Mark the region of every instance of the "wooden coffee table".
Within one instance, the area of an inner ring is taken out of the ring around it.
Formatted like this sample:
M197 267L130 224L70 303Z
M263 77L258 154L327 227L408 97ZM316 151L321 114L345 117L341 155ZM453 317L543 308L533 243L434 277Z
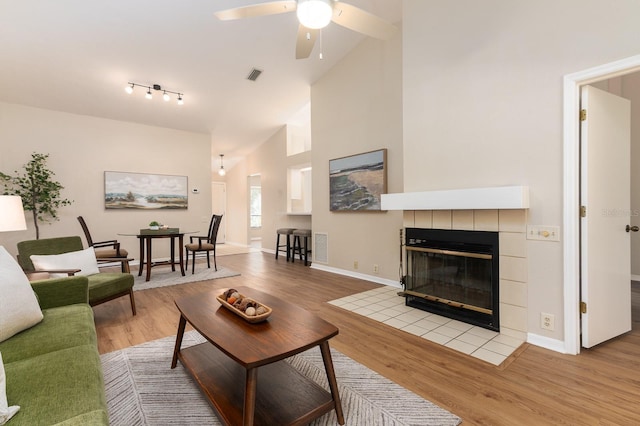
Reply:
M222 306L216 298L224 291L216 290L179 299L174 302L181 313L171 368L175 368L178 358L195 380L211 403L221 421L228 425L304 425L335 409L339 424L344 425L344 417L338 391L328 340L339 333L336 327L313 314L292 304L252 288L236 287L239 292L273 309L271 316L264 322L252 324ZM331 392L328 392L287 363L283 359L307 350L315 346L320 347ZM190 323L208 342L183 349L181 347L186 322Z

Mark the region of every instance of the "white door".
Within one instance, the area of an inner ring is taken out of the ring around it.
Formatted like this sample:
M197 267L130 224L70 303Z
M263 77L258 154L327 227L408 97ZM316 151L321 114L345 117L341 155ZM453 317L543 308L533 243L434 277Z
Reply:
M225 214L226 214L226 183L222 182L212 182L212 214L223 215L223 218L218 231L217 243L225 243L226 239L226 222L227 222Z
M638 238L625 229L630 222L630 104L628 100L590 86L584 86L581 95L581 108L586 111L586 118L581 125L581 205L586 207L586 216L581 219L581 299L586 305L586 312L581 315L582 335L582 346L588 348L631 330L631 294L630 237Z

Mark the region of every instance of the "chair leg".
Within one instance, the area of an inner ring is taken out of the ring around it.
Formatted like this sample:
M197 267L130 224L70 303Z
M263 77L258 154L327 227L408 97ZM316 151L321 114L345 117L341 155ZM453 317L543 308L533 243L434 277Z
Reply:
M278 257L279 249L280 243L279 245L280 238L280 234L277 234L276 249L275 258L277 261Z
M207 253L207 263L209 270L210 268L210 255L209 251L205 252Z
M196 273L195 272L195 257L196 253L197 252L193 251L192 264L192 274Z
M189 250L186 250L185 266L185 270L187 270L188 272L189 256Z
M215 246L214 244L213 254L214 264L215 271L217 271L216 255L216 251Z
M129 293L131 306L132 312L134 316L136 315L136 311L135 302L134 298L133 289L130 289Z
M296 235L293 239L293 246L291 250L292 254L291 255L291 259L292 263L295 263L295 258L296 252L298 252L301 260L302 260L301 253L299 249L300 242L299 238L300 237Z
M291 243L290 236L291 235L287 234L286 239L286 259L288 263L290 259L291 249Z

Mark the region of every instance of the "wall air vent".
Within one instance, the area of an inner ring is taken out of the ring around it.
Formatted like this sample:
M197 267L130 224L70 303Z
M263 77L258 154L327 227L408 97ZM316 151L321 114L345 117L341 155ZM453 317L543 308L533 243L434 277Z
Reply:
M263 71L258 69L254 68L250 73L247 78L248 80L252 81L256 81L258 77L262 74Z
M324 233L316 232L314 235L313 254L314 258L314 262L324 263L328 263L328 234Z

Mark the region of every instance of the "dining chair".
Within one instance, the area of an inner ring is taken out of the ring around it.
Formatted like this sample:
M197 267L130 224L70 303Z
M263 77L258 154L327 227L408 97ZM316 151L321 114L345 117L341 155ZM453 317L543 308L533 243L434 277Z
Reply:
M93 240L86 222L82 216L78 216L77 218L83 230L88 246L93 247L96 253L96 257L99 263L107 263L115 261L120 261L121 258L126 258L128 255L128 251L120 246L120 243L116 240L111 240L95 242ZM122 269L124 270L121 272L128 272L130 271ZM119 259L112 259L117 258Z
M217 272L216 253L216 245L217 235L223 215L213 215L209 226L208 235L204 236L190 236L190 243L185 245L186 251L186 264L185 269L188 269L189 257L189 253L192 252L192 275L195 271L195 257L197 252L206 252L207 256L207 264L210 269L210 252L213 251L214 267Z

